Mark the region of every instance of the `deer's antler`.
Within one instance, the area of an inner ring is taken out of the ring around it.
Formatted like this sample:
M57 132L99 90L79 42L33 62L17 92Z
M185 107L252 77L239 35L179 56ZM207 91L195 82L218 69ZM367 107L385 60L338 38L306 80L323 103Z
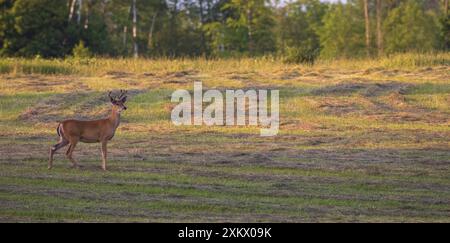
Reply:
M127 92L127 90L120 90L120 97L119 95L118 100L122 99L126 94Z
M113 91L109 91L108 96L109 97L111 101L116 100L111 96L112 92Z

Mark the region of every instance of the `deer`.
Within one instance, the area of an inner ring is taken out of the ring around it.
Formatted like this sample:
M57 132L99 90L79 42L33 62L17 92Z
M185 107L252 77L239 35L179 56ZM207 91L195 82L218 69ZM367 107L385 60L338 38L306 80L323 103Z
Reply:
M58 124L56 131L59 137L59 142L50 148L48 167L49 170L52 169L53 163L53 156L58 150L68 145L70 145L66 152L66 156L72 163L72 167L79 168L78 164L72 155L78 142L91 143L101 143L102 161L102 169L106 172L107 152L107 144L114 136L116 130L120 123L120 116L121 112L127 109L125 103L127 99L126 95L127 91L120 90L120 95L116 97L111 97L111 90L108 94L112 106L110 115L106 118L97 120L76 120L72 119L63 121Z

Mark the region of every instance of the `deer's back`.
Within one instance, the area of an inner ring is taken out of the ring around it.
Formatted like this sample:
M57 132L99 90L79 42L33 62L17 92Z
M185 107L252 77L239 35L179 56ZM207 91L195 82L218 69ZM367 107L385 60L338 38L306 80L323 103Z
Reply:
M105 136L109 136L110 126L107 119L102 119L100 120L87 120L89 121L81 120L66 120L61 123L63 132L63 136L67 139L71 137L76 137L80 140L86 142L98 142L101 138Z

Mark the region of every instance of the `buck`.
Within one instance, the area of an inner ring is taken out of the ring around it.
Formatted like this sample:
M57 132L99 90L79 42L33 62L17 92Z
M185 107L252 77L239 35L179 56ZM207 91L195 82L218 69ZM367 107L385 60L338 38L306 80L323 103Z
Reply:
M112 105L111 113L109 117L104 119L87 121L79 120L66 120L60 123L57 128L57 133L60 139L58 143L50 148L50 152L48 169L52 169L53 160L53 156L56 151L68 145L70 145L66 153L67 158L72 162L73 167L77 168L78 164L73 158L72 154L78 142L91 143L101 143L102 157L102 169L106 171L107 147L107 142L112 139L120 122L120 113L128 108L124 105L127 99L126 92L121 90L119 96L115 98L111 97L111 92L109 92L108 96Z

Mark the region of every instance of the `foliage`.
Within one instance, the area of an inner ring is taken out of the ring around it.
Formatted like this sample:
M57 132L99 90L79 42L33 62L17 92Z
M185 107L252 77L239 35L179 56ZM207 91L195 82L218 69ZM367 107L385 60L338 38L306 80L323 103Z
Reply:
M322 19L327 9L327 5L317 0L302 0L289 4L280 11L279 16L278 46L280 54L285 57L286 62L307 63L312 63L317 57L320 51L320 45L318 31L323 25Z
M25 0L16 0L7 11L9 16L6 16L8 29L3 32L4 33L2 53L10 55L25 56L34 56L39 55L43 57L61 56L67 53L70 49L65 42L65 37L67 33L67 26L65 20L65 6L60 4L54 4L54 1L50 0L29 1Z
M418 51L428 51L436 49L439 45L439 24L437 16L431 12L425 12L420 3L414 0L403 1L397 8L391 10L384 23L384 28L386 35L386 51L389 53L395 52Z
M79 59L85 59L91 57L91 53L89 49L90 48L85 47L85 45L83 41L80 41L79 44L76 45L72 51L73 55L74 58Z
M351 57L359 57L365 55L364 30L364 22L363 18L359 17L361 10L353 4L344 4L340 3L333 6L325 15L323 20L324 24L319 32L322 49L320 55L325 58L333 58L342 57L346 58Z
M364 56L367 52L376 53L376 18L378 9L375 0L368 0L371 41L369 48L365 44L364 13L361 0L349 0L344 2L332 3L319 0L299 0L288 2L261 0L142 0L136 1L136 23L133 23L133 0L66 0L62 5L60 0L0 0L0 56L39 57L47 58L71 56L73 48L82 40L93 56L128 57L133 55L135 45L141 57L185 57L206 56L211 57L280 55L286 62L313 62L318 58L352 58ZM381 8L381 21L385 53L415 51L434 51L449 50L449 20L441 1L385 0Z

